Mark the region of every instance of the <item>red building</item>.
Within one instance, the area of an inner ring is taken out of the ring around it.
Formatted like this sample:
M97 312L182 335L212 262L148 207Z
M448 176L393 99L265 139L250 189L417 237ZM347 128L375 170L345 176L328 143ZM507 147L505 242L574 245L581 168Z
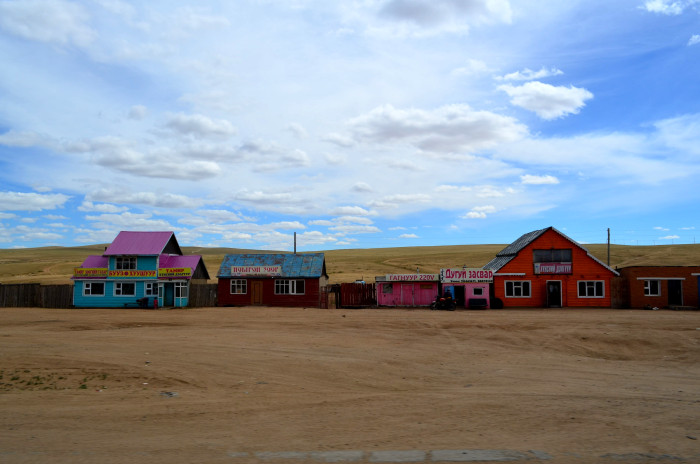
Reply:
M622 289L620 306L627 308L639 308L654 307L661 308L700 307L699 295L700 277L700 266L632 266L619 269L621 276L620 280Z
M549 227L525 234L500 252L483 268L494 271L492 289L493 297L502 301L504 307L611 307L611 285L613 277L620 274L594 257L582 246L553 227Z
M328 284L324 253L295 254L231 254L224 257L218 273L218 286L217 290L219 306L244 306L251 305L313 307L322 307L322 288Z

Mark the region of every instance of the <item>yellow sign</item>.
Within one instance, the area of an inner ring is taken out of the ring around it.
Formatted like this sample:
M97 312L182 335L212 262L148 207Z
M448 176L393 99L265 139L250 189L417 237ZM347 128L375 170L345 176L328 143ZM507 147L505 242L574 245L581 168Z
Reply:
M86 278L93 277L91 278L102 277L107 277L109 272L107 268L74 268L74 277L79 277Z
M157 274L157 270L110 270L108 275L109 277L128 278L156 278Z
M158 270L158 277L161 278L186 277L190 277L192 273L192 269L188 267L186 268L162 268Z

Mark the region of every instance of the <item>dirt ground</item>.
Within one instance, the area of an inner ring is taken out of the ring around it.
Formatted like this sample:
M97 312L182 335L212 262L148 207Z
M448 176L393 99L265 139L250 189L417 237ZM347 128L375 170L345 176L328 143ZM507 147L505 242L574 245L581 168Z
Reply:
M429 450L509 450L526 453L528 462L700 462L700 312L608 310L502 310L449 312L395 309L340 310L263 308L161 310L0 308L0 462L189 463L334 462L333 452L360 450L358 462L378 462L385 451L426 451L425 460L434 462L440 454Z

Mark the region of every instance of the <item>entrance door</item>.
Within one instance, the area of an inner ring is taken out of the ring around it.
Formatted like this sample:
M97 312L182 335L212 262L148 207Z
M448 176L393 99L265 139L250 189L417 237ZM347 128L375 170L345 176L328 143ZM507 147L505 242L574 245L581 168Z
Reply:
M461 285L456 285L453 287L454 293L454 300L457 307L461 308L465 307L465 301L466 303L465 294L465 286Z
M252 299L251 303L254 305L261 305L263 302L263 285L262 281L252 281Z
M406 306L414 306L413 291L414 284L410 283L411 284L401 284L401 305Z
M682 280L668 280L668 302L669 306L683 306L682 284Z
M561 281L546 281L547 289L546 293L547 297L547 307L557 307L562 308Z

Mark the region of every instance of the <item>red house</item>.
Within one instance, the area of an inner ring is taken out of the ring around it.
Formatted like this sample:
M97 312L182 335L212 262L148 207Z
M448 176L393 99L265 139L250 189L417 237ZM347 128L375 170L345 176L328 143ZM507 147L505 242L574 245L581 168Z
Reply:
M322 307L322 288L328 284L324 253L295 254L233 254L225 256L219 269L217 294L219 306L237 306L258 305L292 307Z
M500 252L483 268L494 271L492 289L493 297L502 301L504 307L611 307L611 285L613 277L620 274L594 257L582 246L553 227L549 227L525 234Z
M700 308L699 292L700 282L700 266L631 266L619 269L621 276L621 306L625 308L645 308L649 307L668 308Z

